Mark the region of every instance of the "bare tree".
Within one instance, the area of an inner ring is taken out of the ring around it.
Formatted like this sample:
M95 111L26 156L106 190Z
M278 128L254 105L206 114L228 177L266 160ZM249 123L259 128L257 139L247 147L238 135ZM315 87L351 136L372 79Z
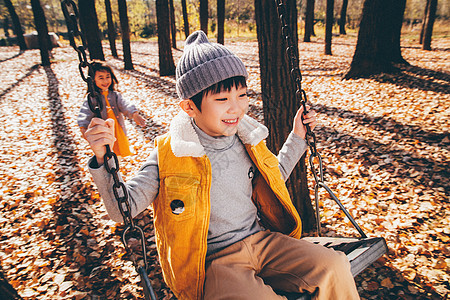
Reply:
M344 77L346 79L364 77L384 72L388 73L396 70L394 66L395 63L408 63L401 57L400 40L400 36L401 26L406 0L398 0L394 1L388 0L365 0L363 7L363 11L358 36L358 40L352 62L349 70Z
M423 37L422 49L425 50L431 50L431 47L432 33L435 20L437 7L437 0L428 0L427 3L427 15L425 19L425 23Z
M50 65L50 59L49 55L50 47L50 42L49 38L48 31L45 14L43 10L41 5L40 0L31 0L31 4L35 22L35 26L38 34L38 40L40 49L41 63L44 67Z
M96 12L95 4L95 0L80 0L78 1L80 16L80 21L83 25L83 32L86 39L90 59L94 59L105 60L101 42L101 38L100 31L98 24L98 20Z
M225 0L217 0L217 17L218 21L217 42L223 45L224 43L224 33L225 13Z
M208 33L208 0L200 0L199 3L199 7L200 17L199 15L200 21L200 27L202 31L206 34Z
M130 38L130 33L128 16L126 0L118 0L118 4L119 16L121 26L122 42L124 61L124 70L132 70L134 69L132 61L131 51Z
M176 31L175 14L175 10L173 2L173 0L169 0L169 13L170 23L170 27L172 42L172 47L175 49L177 49L176 36Z
M426 22L428 15L429 5L429 1L427 0L425 4L425 8L424 15L422 22L421 30L420 34L419 43L422 44L423 44L423 40L424 36L425 28L427 22Z
M289 68L289 63L285 54L285 41L282 35L280 22L278 16L274 0L254 0L259 50L259 56L264 119L266 125L269 129L270 134L267 140L267 145L274 153L278 153L291 130L293 119L300 104L296 99ZM299 162L299 166L294 169L287 184L292 200L300 215L303 222L303 231L309 231L314 228L315 220L314 211L312 207L307 184L305 159L304 155ZM296 0L291 0L285 1L288 14L286 22L290 25L293 44L298 54L297 15Z
M189 26L189 22L188 18L187 9L186 0L181 0L182 6L182 10L184 26L185 37L187 38L188 37L190 33Z
M108 33L108 38L110 46L111 53L114 58L118 58L117 50L115 40L116 42L116 31L115 26L113 20L112 13L111 4L110 0L105 0L105 7L107 19Z
M311 35L315 36L314 31L314 12L315 0L307 0L306 4L305 21L305 25L304 42L310 42L311 40Z
M332 55L332 31L334 20L334 0L327 0L326 9L326 19L325 40L325 55Z
M170 40L169 13L169 7L168 0L156 0L157 25L158 29L158 40L159 58L160 76L167 76L175 74L175 66L173 58L171 44Z
M410 64L402 57L401 50L401 31L403 23L405 9L406 7L406 0L397 0L392 3L393 7L391 10L391 28L389 32L391 36L390 53L389 58L392 63L397 64Z
M349 0L343 0L342 3L342 5L340 13L339 26L340 30L340 34L345 35L346 35L346 30L345 28L347 15L348 1Z
M12 0L4 0L5 5L7 8L11 18L13 25L13 29L15 34L17 38L18 44L20 48L21 52L27 49L23 35L23 31L20 22L20 20L11 1Z

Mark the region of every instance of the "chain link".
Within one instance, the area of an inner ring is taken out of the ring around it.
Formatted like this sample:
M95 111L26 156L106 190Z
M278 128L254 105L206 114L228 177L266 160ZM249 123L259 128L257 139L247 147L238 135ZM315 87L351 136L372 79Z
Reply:
M309 162L315 182L314 190L315 197L316 215L317 233L320 237L321 233L319 206L319 188L321 187L325 189L331 197L340 207L363 238L366 238L365 234L350 214L331 190L324 182L323 168L323 164L321 156L317 151L316 142L316 137L307 123L306 128L307 130L305 138L307 144L311 152ZM286 43L286 53L289 63L291 78L296 91L295 93L296 99L304 109L303 115L308 113L306 104L308 103L306 92L303 90L301 85L302 77L299 67L299 63L297 47L295 47L290 28L287 19L288 17L285 5L283 0L275 0L278 14L281 24L282 34ZM316 163L319 166L316 169Z
M111 149L109 145L105 145L106 149L106 153L104 156L104 165L107 172L112 175L114 183L112 189L124 222L125 228L122 234L122 242L129 253L137 271L141 277L144 290L145 299L156 299L156 298L147 275L148 266L144 232L141 227L135 224L131 214L131 210L128 198L128 192L124 183L120 181L119 172L119 161L117 156ZM78 54L79 60L79 70L81 78L87 83L88 91L87 99L90 110L94 113L96 117L102 118L101 113L103 106L100 95L96 90L94 86L94 72L91 63L88 62L86 51L87 45L83 33L79 30L78 25L79 13L76 5L73 0L61 0L61 6L65 19L68 30L68 35L70 44ZM143 253L144 267L139 266L133 250L128 243L128 236L132 236L140 240L141 249ZM77 45L75 38L81 39L81 45ZM84 72L87 67L87 76Z

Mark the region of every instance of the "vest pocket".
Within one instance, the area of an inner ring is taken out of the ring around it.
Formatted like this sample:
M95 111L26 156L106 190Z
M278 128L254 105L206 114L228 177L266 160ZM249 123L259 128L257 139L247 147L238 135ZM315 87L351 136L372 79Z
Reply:
M164 185L163 190L164 194L164 212L171 220L179 221L187 219L195 215L195 206L198 196L200 181L198 177L194 177L191 175L175 175L173 176L168 176L164 178Z

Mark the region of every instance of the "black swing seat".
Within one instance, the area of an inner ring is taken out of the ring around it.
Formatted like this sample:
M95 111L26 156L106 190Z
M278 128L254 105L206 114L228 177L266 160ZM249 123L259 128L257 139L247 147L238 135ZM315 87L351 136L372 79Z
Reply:
M330 237L306 237L302 239L313 243L322 245L329 248L333 248L335 250L344 252L347 256L350 262L353 276L357 275L383 255L387 252L388 248L385 239L381 237L369 238L352 238ZM307 300L311 299L310 294L288 293L279 292L278 294L286 297L290 300Z

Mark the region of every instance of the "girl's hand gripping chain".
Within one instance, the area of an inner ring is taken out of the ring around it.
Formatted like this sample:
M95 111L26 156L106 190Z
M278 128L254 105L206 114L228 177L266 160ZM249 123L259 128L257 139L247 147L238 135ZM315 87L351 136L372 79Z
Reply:
M309 106L307 106L308 112L307 114L304 114L304 110L302 105L297 112L295 117L294 118L293 130L295 134L299 136L305 140L307 128L306 130L306 124L309 124L311 131L317 126L316 112L314 111L309 110Z
M106 152L105 145L109 145L112 149L114 143L116 139L114 136L114 120L110 119L105 120L98 118L93 118L90 123L85 133L86 138L97 159L98 165L102 165L104 162L104 156Z

